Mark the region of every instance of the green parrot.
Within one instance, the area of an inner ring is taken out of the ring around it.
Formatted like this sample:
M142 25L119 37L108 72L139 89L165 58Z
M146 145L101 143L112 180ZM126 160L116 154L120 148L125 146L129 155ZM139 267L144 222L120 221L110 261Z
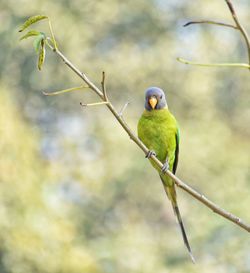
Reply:
M167 169L175 174L177 169L179 150L179 140L180 138L178 125L175 118L168 109L167 102L163 90L157 87L151 87L146 90L145 97L145 109L138 123L138 127L137 127L139 139L144 143L149 150L149 153L145 156L150 159L153 154L163 163L163 167L161 170L151 159L150 161L153 166L157 169L167 195L171 202L175 214L179 223L183 239L192 260L194 263L194 258L187 238L183 223L177 203L175 184L171 178L163 174Z

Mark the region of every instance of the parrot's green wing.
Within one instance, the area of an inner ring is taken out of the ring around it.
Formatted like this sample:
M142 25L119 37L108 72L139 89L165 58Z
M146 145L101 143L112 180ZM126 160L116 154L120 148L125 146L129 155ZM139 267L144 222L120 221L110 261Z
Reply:
M175 137L176 143L175 154L175 158L173 166L173 172L175 175L177 167L178 163L179 154L179 150L180 134L179 129L178 127Z

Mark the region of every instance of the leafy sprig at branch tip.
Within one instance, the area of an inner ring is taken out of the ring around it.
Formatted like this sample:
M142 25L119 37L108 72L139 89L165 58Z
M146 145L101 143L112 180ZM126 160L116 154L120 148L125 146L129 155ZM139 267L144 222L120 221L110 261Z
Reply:
M32 25L42 20L48 20L51 37L47 37L45 33L35 30L31 30L21 37L20 40L23 40L34 36L35 38L33 43L35 50L38 55L38 69L41 70L43 65L45 61L46 49L46 45L55 50L57 49L57 45L50 20L48 16L44 15L36 15L27 19L21 27L20 26L19 32L22 32ZM52 45L49 43L52 42Z

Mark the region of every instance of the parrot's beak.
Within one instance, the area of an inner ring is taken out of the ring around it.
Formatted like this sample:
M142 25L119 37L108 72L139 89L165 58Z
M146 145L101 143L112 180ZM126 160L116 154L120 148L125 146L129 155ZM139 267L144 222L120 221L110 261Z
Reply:
M151 96L153 97L150 97L148 101L152 109L155 109L156 105L157 105L158 101L155 96Z

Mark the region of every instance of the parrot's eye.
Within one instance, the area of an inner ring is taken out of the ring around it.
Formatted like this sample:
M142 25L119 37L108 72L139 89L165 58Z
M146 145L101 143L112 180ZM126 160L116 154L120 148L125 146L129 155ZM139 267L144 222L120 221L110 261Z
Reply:
M162 95L161 94L160 99L162 99Z

